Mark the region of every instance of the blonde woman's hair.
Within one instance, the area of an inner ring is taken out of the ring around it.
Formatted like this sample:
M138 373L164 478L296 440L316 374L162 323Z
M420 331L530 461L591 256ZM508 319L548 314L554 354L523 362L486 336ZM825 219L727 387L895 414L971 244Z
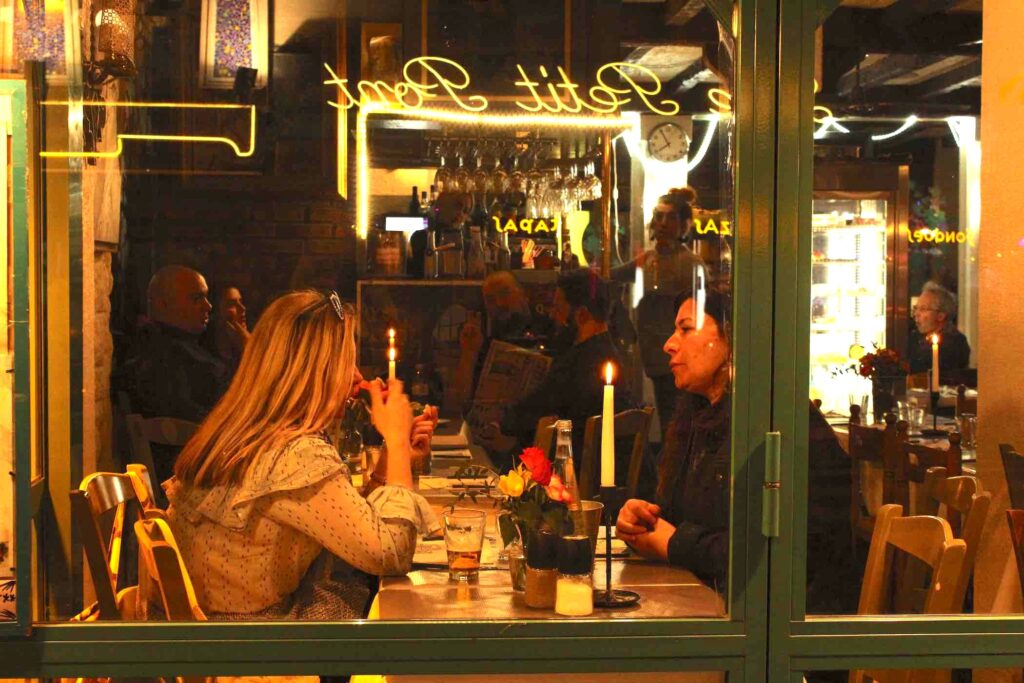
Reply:
M239 481L257 454L280 447L297 436L321 432L340 414L351 390L355 367L354 314L350 306L342 305L336 294L325 295L315 291L305 290L287 294L275 300L262 315L247 344L238 369L227 391L182 450L173 469L179 480L192 485L206 487Z

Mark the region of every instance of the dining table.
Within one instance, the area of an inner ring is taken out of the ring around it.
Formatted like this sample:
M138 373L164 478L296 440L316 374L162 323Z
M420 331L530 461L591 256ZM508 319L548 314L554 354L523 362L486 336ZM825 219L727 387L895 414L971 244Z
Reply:
M421 538L411 572L405 575L380 578L379 589L367 616L371 620L401 621L546 620L570 619L556 614L553 609L533 609L525 605L524 594L513 590L507 562L499 558L500 542L496 520L500 507L500 495L486 477L466 476L467 467L492 468L487 452L469 444L455 453L451 449L432 451L430 474L419 475L414 484L440 518L442 511L453 506L483 509L489 513L478 581L470 583L450 581L442 559L443 545L431 547L439 541ZM613 536L612 585L636 591L641 597L638 606L617 610L595 610L592 616L583 619L623 621L662 618L724 618L727 614L724 598L687 569L637 557ZM506 674L353 676L352 683L438 683L455 680L466 683L561 682L622 681L622 673L528 674L510 672ZM629 672L629 680L643 682L724 683L725 672ZM605 587L606 561L599 551L593 569L594 588ZM597 547L605 547L602 538Z

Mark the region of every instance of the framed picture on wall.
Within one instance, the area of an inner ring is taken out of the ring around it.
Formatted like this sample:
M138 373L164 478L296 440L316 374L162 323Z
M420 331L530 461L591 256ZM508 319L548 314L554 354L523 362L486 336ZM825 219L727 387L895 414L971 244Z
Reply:
M401 79L403 63L402 44L402 25L397 23L379 23L365 22L361 25L360 48L360 80L381 81L391 84Z
M199 84L200 88L229 89L234 88L235 76L239 66L256 69L255 88L266 87L269 62L269 0L202 0L201 11L199 71Z

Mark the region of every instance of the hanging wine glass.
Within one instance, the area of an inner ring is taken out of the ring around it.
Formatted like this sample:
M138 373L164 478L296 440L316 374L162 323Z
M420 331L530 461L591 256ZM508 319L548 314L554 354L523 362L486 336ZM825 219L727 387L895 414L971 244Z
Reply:
M470 175L469 169L465 165L465 155L466 149L464 143L458 143L456 156L457 160L457 167L452 176L452 190L458 192L471 192Z
M439 159L439 167L435 173L433 183L438 193L450 190L451 171L446 166L446 156L447 148L445 143L438 142L437 148Z

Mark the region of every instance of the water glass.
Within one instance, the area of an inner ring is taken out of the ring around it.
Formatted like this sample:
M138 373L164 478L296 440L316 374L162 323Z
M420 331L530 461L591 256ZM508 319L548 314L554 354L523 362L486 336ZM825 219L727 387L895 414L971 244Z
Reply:
M958 419L962 450L972 452L976 449L977 427L977 419L976 415L969 413L961 413Z
M913 405L909 407L909 422L911 430L919 431L924 426L926 411L924 407L920 407Z
M861 412L861 419L866 423L868 419L868 412L869 394L849 394L849 406L859 405Z
M479 577L480 561L486 524L486 514L483 510L455 509L445 511L442 516L444 536L448 558L449 580L455 582L476 582Z

